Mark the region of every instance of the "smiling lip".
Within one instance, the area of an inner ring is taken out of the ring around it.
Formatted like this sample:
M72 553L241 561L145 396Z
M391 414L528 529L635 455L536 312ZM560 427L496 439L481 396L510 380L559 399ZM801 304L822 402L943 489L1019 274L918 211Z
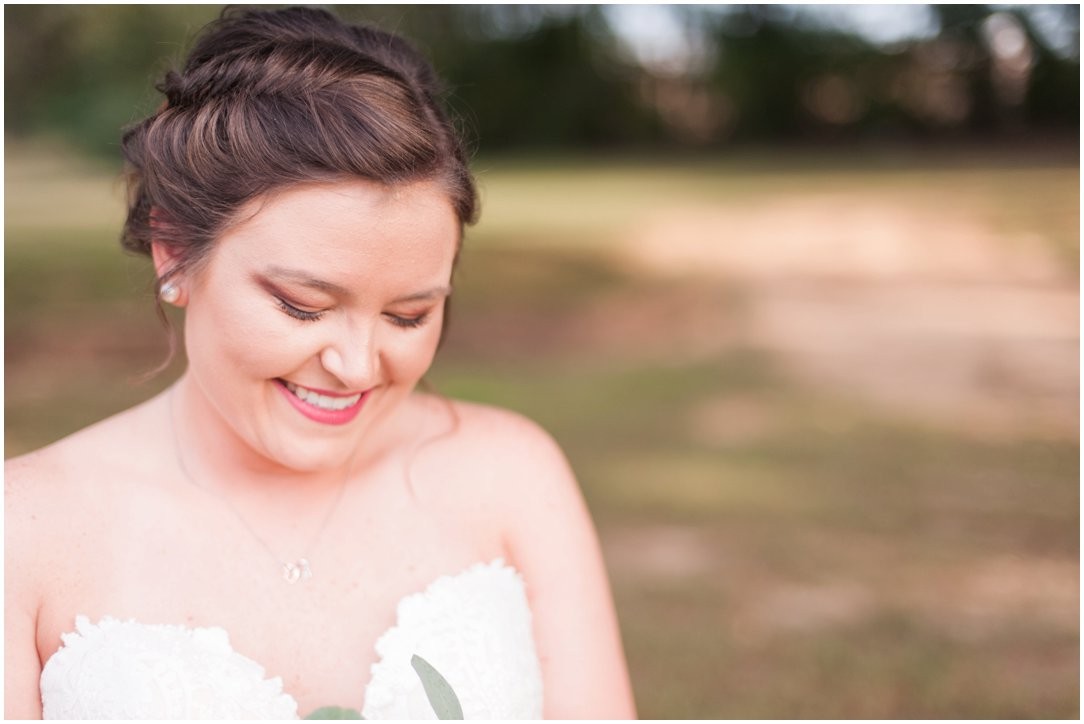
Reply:
M331 410L320 407L301 399L287 388L285 380L275 379L274 381L287 400L296 409L308 418L319 423L333 425L342 425L350 422L358 415L369 396L371 389L361 393L359 399L354 404L340 410ZM356 393L346 395L310 388L304 388L326 397L335 398L353 397Z

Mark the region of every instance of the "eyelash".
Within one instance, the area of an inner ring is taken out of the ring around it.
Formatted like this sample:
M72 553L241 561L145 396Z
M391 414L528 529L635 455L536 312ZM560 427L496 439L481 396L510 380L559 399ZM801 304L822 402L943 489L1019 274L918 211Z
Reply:
M390 321L397 326L403 328L416 328L422 326L428 318L428 312L412 318L402 317L395 315L387 315Z
M290 304L279 297L275 297L279 305L283 312L292 317L299 320L308 322L317 321L323 316L324 312L311 312L300 309ZM416 328L421 326L427 321L428 315L428 311L416 317L409 318L390 314L386 315L389 320L395 325L401 328Z
M309 322L318 320L323 316L323 312L309 312L295 307L279 297L275 297L276 300L283 312L296 319Z

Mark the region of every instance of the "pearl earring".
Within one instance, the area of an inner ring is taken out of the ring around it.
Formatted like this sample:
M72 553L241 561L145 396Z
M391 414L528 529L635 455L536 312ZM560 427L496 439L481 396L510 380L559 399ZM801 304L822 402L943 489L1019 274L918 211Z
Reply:
M171 282L166 282L161 287L159 293L160 300L170 304L175 304L180 297L180 288Z

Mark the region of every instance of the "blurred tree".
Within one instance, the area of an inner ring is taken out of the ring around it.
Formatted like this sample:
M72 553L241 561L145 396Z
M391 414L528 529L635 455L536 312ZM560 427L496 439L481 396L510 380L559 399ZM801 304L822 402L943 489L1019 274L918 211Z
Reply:
M221 11L214 6L128 5L5 5L5 127L8 132L57 131L73 137L92 152L115 156L121 127L152 110L159 100L152 86L170 61L177 61L196 31Z
M736 139L774 140L817 135L824 125L852 125L860 122L872 100L862 86L879 83L883 72L883 54L859 37L839 31L802 27L785 8L774 6L747 6L718 18L713 34L719 59L712 73L712 84L734 104L737 117L734 133Z
M1051 128L1078 133L1080 120L1080 94L1079 42L1080 4L1066 4L1050 9L1061 16L1059 26L1071 36L1076 52L1074 57L1063 58L1048 43L1042 34L1037 31L1029 13L1015 12L1025 29L1034 49L1034 65L1027 88L1026 109L1028 123L1040 129Z
M966 114L960 122L975 131L988 131L993 127L997 113L991 78L991 53L982 36L982 25L991 12L985 5L947 4L931 5L938 17L941 28L938 40L948 51L947 72L960 77L966 90Z
M456 98L477 115L479 131L488 149L546 147L565 145L599 147L627 145L643 137L650 120L644 109L634 100L630 79L614 61L608 29L595 7L560 18L546 18L538 28L519 38L490 38L470 44L445 66L449 75L458 80Z
M566 8L555 11L543 6L447 6L442 9L428 8L410 15L402 9L343 9L344 16L379 22L384 27L398 27L427 51L451 88L450 105L473 126L488 150L566 146L599 147L628 145L652 137L653 114L637 102L633 93L634 71L615 60L613 35L598 7Z
M605 9L595 6L349 5L335 10L348 19L368 21L409 36L431 56L450 86L449 102L485 151L550 148L626 148L681 144L720 145L746 141L762 142L1030 132L1051 129L1075 134L1079 121L1079 6L932 6L941 28L937 38L911 40L892 48L880 47L852 30L809 22L809 14L786 6L667 7L705 38L704 62L676 76L641 66L625 52ZM5 125L7 134L62 133L94 152L115 157L120 127L152 110L160 100L152 86L169 64L177 62L198 30L221 11L217 6L125 5L5 5ZM1026 73L1010 79L1006 58L992 54L991 32L1012 32L1017 24L1028 45ZM1073 41L1071 52L1056 46L1034 25L1037 12Z

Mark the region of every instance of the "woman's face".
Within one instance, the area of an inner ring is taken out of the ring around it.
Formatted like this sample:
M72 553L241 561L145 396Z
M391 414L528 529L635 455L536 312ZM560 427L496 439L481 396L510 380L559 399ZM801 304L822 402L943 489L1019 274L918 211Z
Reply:
M187 293L186 342L191 376L207 410L259 455L288 468L305 472L343 465L411 391L430 366L438 344L460 226L446 193L430 181L392 187L361 180L297 186L259 199L241 210L240 221L218 240L205 266L184 282Z

